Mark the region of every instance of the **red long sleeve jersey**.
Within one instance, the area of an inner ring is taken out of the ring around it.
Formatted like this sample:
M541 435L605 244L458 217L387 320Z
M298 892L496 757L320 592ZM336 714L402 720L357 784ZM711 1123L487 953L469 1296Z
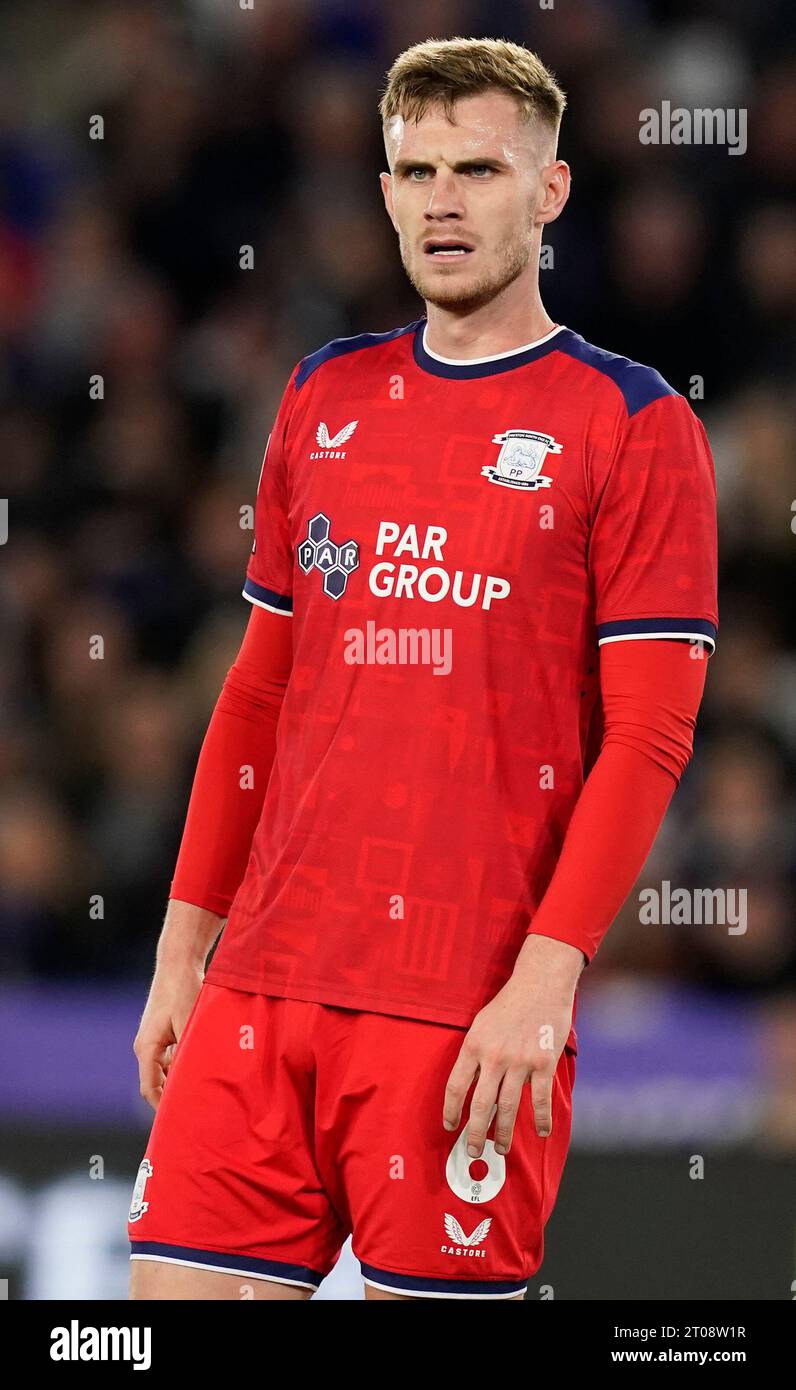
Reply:
M278 726L275 759L246 871L207 977L221 984L283 996L464 1026L505 983L552 874L586 773L599 713L597 643L674 636L714 646L717 624L715 486L707 436L689 405L656 371L595 347L562 325L534 344L493 357L453 362L427 349L423 318L396 331L336 340L301 361L291 374L266 450L257 491L254 540L243 593L293 623L293 665Z

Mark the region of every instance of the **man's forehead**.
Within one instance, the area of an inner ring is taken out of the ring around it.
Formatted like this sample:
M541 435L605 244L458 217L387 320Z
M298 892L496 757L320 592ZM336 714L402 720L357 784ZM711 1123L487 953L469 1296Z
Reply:
M489 146L497 156L506 147L517 150L528 146L531 140L530 126L522 120L516 104L508 94L491 93L459 99L453 107L454 122L448 119L441 104L429 107L419 121L396 114L386 123L385 136L388 152L405 157L409 154L425 158L466 157L471 154L484 154Z

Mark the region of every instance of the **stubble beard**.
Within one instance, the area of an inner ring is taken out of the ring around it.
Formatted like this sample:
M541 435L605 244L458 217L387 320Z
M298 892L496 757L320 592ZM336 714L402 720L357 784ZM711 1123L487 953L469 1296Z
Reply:
M497 251L493 263L477 278L462 285L457 284L452 276L449 280L429 274L419 273L408 260L404 243L400 243L401 258L407 276L418 295L428 303L461 314L469 313L491 302L527 268L532 250L532 236L526 236L503 242ZM421 263L422 273L427 268Z

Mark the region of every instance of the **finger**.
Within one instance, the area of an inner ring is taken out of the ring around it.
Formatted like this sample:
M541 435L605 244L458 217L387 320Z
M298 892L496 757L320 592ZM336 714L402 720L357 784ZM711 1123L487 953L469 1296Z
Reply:
M465 1039L448 1079L445 1091L443 1105L443 1124L446 1130L455 1130L460 1124L464 1100L478 1070L478 1065L476 1053Z
M502 1072L496 1069L485 1072L482 1068L471 1102L467 1133L467 1152L470 1158L481 1158L488 1130L495 1110L498 1090L502 1080Z
M147 1093L144 1097L147 1102L154 1111L158 1110L161 1099L162 1101L163 1085Z
M179 1041L185 1029L194 1007L193 1003L177 1012L173 1013L171 1019L171 1030L175 1046Z
M500 1154L507 1154L510 1148L522 1094L522 1088L527 1079L527 1071L515 1068L506 1073L501 1084L498 1098L494 1137L495 1150Z
M535 1127L539 1137L548 1137L552 1129L552 1092L553 1076L546 1070L535 1069L531 1077L531 1090Z
M153 1108L157 1108L157 1104L161 1098L165 1077L165 1072L161 1064L159 1055L156 1049L150 1047L142 1055L139 1062L139 1084L140 1094Z
M151 1107L156 1111L161 1100L165 1083L164 1077L159 1084L142 1083L140 1090L140 1094Z

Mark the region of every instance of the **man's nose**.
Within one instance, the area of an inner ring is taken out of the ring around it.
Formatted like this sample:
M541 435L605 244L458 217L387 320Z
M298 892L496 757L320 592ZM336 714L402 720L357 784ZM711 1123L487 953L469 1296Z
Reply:
M453 172L437 169L424 214L430 218L438 218L463 215L463 206L461 192L457 178Z

